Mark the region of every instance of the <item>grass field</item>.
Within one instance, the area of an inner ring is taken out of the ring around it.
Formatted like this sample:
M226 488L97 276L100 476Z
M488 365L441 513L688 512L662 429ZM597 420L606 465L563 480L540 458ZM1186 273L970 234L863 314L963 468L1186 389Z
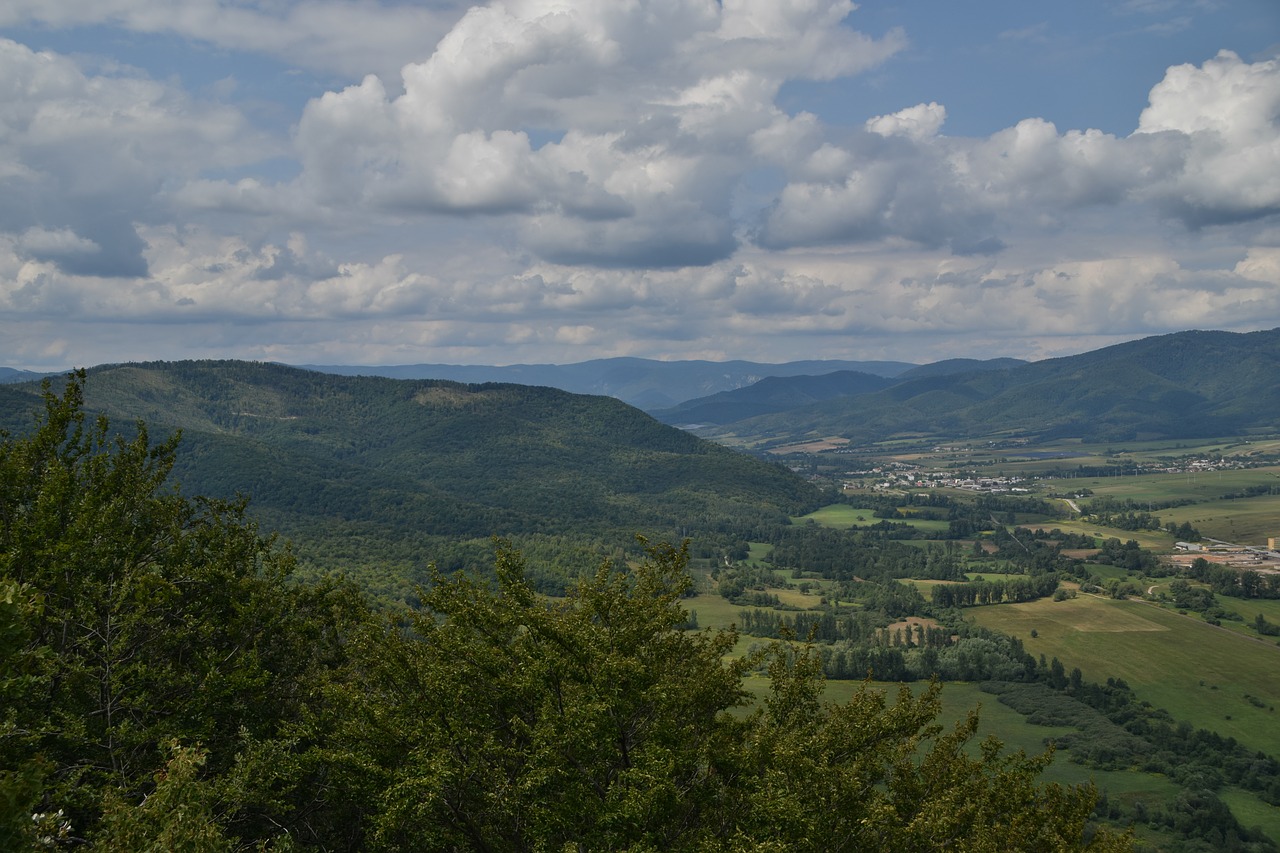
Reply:
M1280 756L1280 713L1271 709L1280 703L1280 648L1144 603L1082 596L1057 603L1049 600L974 608L970 612L981 625L1021 637L1029 653L1059 658L1068 669L1079 667L1088 680L1103 681L1108 677L1123 678L1142 698L1170 712L1174 717L1237 739L1247 746ZM1256 707L1245 695L1257 698L1265 707Z
M821 508L807 515L792 519L794 523L802 524L809 520L826 527L839 528L847 528L856 524L873 523L879 519L873 519L871 509L855 508L846 504L833 504Z
M773 546L768 543L751 542L753 543L748 543L749 551L747 560L745 561L748 565L755 566L763 565L763 560L772 553Z
M807 515L795 518L793 522L801 524L811 520L822 526L838 529L848 529L852 527L868 527L886 520L874 517L873 510L853 507L846 504L834 504L819 509ZM945 533L949 528L949 521L909 517L891 520L897 523L904 523L921 530L933 533Z
M1048 739L1075 731L1070 727L1032 725L1022 715L1000 702L996 696L983 692L977 684L949 682L942 685L942 709L936 721L949 730L972 710L979 711L978 735L969 743L970 754L977 755L980 742L992 734L1003 743L1006 751L1022 750L1029 755L1043 754ZM1092 783L1109 797L1127 803L1142 801L1150 805L1173 800L1183 789L1163 775L1133 771L1100 771L1071 762L1069 751L1056 753L1053 761L1040 777L1041 781L1068 785ZM1248 792L1228 788L1219 793L1245 827L1258 826L1274 838L1280 838L1280 812ZM857 681L827 681L824 700L835 703L845 702L864 686ZM752 676L745 685L757 700L763 697L769 688L764 676ZM871 688L885 691L890 705L896 700L898 684L872 683ZM922 682L909 685L917 695L927 687Z
M1023 580L1029 579L1032 575L1025 573L1005 573L974 571L968 571L965 576L971 581L983 580L990 581L999 581L1020 579Z
M1243 635L1260 639L1265 642L1275 644L1280 637L1259 635L1253 626L1257 615L1262 614L1267 621L1273 624L1280 624L1280 600L1268 600L1256 599L1246 600L1217 595L1216 600L1219 606L1226 610L1239 614L1244 622L1236 622L1222 619L1222 627Z
M1124 542L1131 540L1137 541L1142 547L1159 552L1171 552L1176 538L1162 531L1127 531L1084 522L1077 520L1060 520L1038 526L1051 530L1056 528L1066 533L1075 533L1102 539L1118 539Z
M1220 799L1227 804L1238 821L1246 828L1260 828L1273 840L1280 839L1280 809L1262 801L1251 793L1233 788L1228 788L1219 792Z
M1049 479L1041 481L1053 491L1068 492L1087 487L1097 496L1108 496L1131 499L1136 502L1187 499L1200 501L1213 500L1224 494L1239 491L1246 486L1275 481L1277 468L1270 467L1195 473L1160 473L1092 478Z
M1280 753L1280 717L1268 708L1259 709L1243 697L1247 692L1269 706L1280 702L1280 648L1268 647L1150 605L1084 596L1073 600L972 608L981 623L1022 637L1029 652L1059 657L1068 668L1079 665L1088 679L1103 681L1109 676L1123 677L1143 698L1198 726L1212 729L1273 754ZM980 729L970 748L975 754L982 739L994 734L1008 749L1040 754L1048 739L1073 731L1067 727L1034 725L973 683L945 683L938 722L949 728L973 709L979 709ZM1100 771L1073 764L1067 751L1059 753L1043 775L1042 781L1069 784L1092 782L1113 799L1152 804L1171 801L1182 789L1162 775L1130 771ZM1226 789L1220 795L1245 827L1259 827L1273 838L1280 838L1280 811L1242 790ZM684 606L697 612L700 627L725 627L739 620L741 608L712 593L685 599ZM859 681L830 681L826 684L824 699L843 703L863 686ZM817 604L817 594L802 596L798 591L772 589L794 607ZM768 691L768 678L752 672L743 685L757 700ZM1247 609L1251 607L1280 623L1280 602L1237 602ZM767 644L768 640L742 635L731 654L736 657ZM875 684L894 700L898 685ZM935 581L913 581L926 594ZM914 683L913 692L925 689L924 683ZM1037 638L1030 638L1030 628L1037 628Z
M1272 467L1187 474L1150 474L1134 476L1045 480L1044 485L1053 491L1066 491L1087 487L1097 495L1128 499L1138 503L1186 499L1197 502L1187 506L1153 510L1164 522L1189 523L1205 536L1254 545L1264 545L1267 536L1280 536L1280 495L1267 495L1244 499L1222 500L1223 495L1239 492L1249 486L1277 484L1280 479L1280 467ZM1168 538L1141 532L1125 538L1135 538L1146 547L1166 548L1172 543ZM1082 532L1093 532L1093 528L1076 524Z
M1246 499L1222 500L1165 510L1160 513L1162 520L1178 523L1188 522L1205 536L1252 546L1265 546L1268 537L1280 537L1280 495L1265 495Z

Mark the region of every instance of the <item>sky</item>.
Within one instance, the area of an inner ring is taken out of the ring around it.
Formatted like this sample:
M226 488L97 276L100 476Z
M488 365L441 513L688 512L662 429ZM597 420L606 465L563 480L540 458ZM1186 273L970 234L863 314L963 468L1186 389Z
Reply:
M238 358L299 364L568 363L613 356L724 360L1048 358L1183 329L1255 330L1280 326L1280 3L1275 0L919 0L855 4L838 0L500 0L478 5L440 0L9 0L0 5L0 365L38 370L155 359Z

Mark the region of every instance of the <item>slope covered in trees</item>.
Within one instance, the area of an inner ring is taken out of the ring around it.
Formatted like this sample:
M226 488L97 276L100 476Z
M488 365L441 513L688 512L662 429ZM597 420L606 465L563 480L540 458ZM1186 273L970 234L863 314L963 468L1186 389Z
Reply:
M1093 790L1036 783L1046 759L1004 754L989 744L975 758L963 748L973 731L972 719L947 733L933 725L937 694L903 692L893 706L869 689L839 707L820 703L820 663L814 652L778 644L757 656L725 661L733 632L686 632L680 598L689 583L684 549L655 545L628 571L606 564L561 601L546 601L529 586L521 558L500 547L494 583L435 575L419 610L379 618L350 586L291 582L291 559L244 518L242 505L187 498L165 486L178 448L146 434L115 437L104 419L85 418L78 379L61 395L45 394L45 413L29 436L0 438L0 842L4 849L174 850L307 849L327 850L588 849L641 850L1126 850L1128 841L1086 828ZM746 712L741 677L756 662L767 663L773 686L761 706Z
M984 371L1006 370L1026 363L1015 359L951 359L917 367L895 374L877 373L849 370L830 370L814 375L779 374L768 376L750 385L686 401L677 406L662 409L648 408L654 416L665 423L684 425L728 424L771 413L785 412L836 399L842 400L878 391L910 380Z
M1098 441L1153 437L1205 437L1243 434L1255 429L1272 430L1280 414L1280 329L1242 334L1223 332L1185 332L1133 341L1078 355L1041 361L1004 369L911 378L909 374L887 389L850 398L842 398L730 424L722 429L739 436L773 436L786 441L808 434L843 436L858 441L875 441L900 433L946 436L1020 435L1035 438L1077 437Z
M652 411L654 416L665 423L678 424L725 424L768 413L781 412L826 400L860 395L880 390L894 383L892 379L854 371L837 371L832 373L812 376L767 377L749 386L689 401L672 408Z
M157 431L182 429L185 451L176 468L178 479L195 492L222 498L250 495L255 515L298 542L305 557L350 566L358 560L343 557L359 542L362 559L405 567L431 559L450 562L442 542L495 535L546 539L565 536L612 545L629 544L633 534L710 537L727 528L782 521L817 504L819 492L789 471L670 428L617 400L520 385L460 385L453 382L334 376L275 365L241 362L183 362L107 366L89 371L84 390L86 406L125 424L141 417ZM28 424L40 400L33 386L0 386L0 424L16 430Z

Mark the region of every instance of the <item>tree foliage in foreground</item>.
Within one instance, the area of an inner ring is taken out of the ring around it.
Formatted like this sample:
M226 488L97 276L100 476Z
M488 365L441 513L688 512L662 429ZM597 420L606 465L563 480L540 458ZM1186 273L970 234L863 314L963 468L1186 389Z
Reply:
M627 572L605 566L559 602L535 594L518 554L499 547L494 582L436 575L415 613L382 620L350 586L291 582L291 557L245 521L242 505L190 500L164 486L177 445L151 445L141 425L133 439L114 437L105 421L85 422L78 379L59 397L46 391L46 414L29 437L0 440L0 847L7 849L175 850L302 849L347 850L1124 850L1129 840L1086 828L1096 792L1035 781L1048 758L1002 754L995 742L969 753L975 717L946 732L936 724L938 688L890 701L868 688L841 706L823 704L821 663L812 649L779 643L759 657L729 659L734 632L685 632L686 550L659 544ZM759 663L767 664L771 689L752 710L742 680Z

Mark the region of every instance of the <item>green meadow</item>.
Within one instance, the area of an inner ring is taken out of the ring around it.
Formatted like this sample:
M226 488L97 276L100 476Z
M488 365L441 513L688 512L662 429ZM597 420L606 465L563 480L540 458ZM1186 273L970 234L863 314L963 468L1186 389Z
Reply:
M1078 666L1087 680L1104 681L1109 677L1123 678L1145 700L1198 727L1207 728L1272 755L1280 754L1280 694L1280 647L1207 624L1201 620L1137 601L1118 601L1087 595L1058 602L1050 600L974 608L970 611L978 624L1020 637L1031 654L1059 658L1068 670ZM1248 698L1252 696L1264 706L1260 708Z
M1188 522L1205 536L1255 545L1264 545L1268 536L1280 537L1280 495L1265 495L1247 498L1225 498L1252 486L1280 484L1280 465L1257 468L1196 473L1145 474L1134 476L1059 479L1042 481L1047 489L1060 492L1089 488L1096 495L1132 500L1140 510L1144 501L1153 506L1152 512L1164 521L1179 524ZM1140 530L1131 535L1146 547L1167 548L1172 544L1168 537ZM1106 530L1077 522L1062 523L1061 528L1107 535ZM1182 507L1154 508L1157 503L1184 500L1195 502Z
M869 527L885 520L874 516L871 509L853 507L846 504L833 504L819 509L809 514L791 519L796 523L801 524L811 521L825 527L840 529L848 529L854 527ZM923 531L931 533L945 533L949 528L949 521L918 518L908 516L904 518L891 520L897 523L904 523Z
M1178 523L1188 522L1205 536L1247 545L1264 546L1269 537L1280 538L1280 495L1264 495L1255 497L1226 500L1220 500L1164 510L1160 514L1163 520Z
M810 520L825 527L845 529L853 526L870 524L880 520L872 518L872 510L860 508L856 508L846 504L833 504L821 508L809 514L792 519L793 523L802 524Z
M1075 599L973 608L969 611L981 624L1022 637L1028 652L1059 658L1068 669L1079 666L1087 679L1123 678L1146 700L1197 726L1211 729L1272 754L1280 753L1280 712L1271 710L1280 700L1280 648L1210 626L1193 616L1185 616L1148 604L1082 596ZM1051 739L1074 731L1069 727L1035 725L974 683L945 682L938 722L948 729L976 708L980 722L977 736L968 747L976 753L980 741L993 734L1009 750L1040 754ZM1059 752L1041 778L1063 784L1093 783L1115 801L1154 804L1172 801L1183 789L1163 775L1129 770L1096 770L1072 762L1070 750ZM1273 838L1280 838L1280 811L1248 792L1227 788L1218 793L1245 827L1259 827ZM685 607L697 612L700 628L722 628L738 621L742 608L715 594L704 593L685 600ZM823 699L843 703L864 686L860 681L828 680ZM1219 597L1220 602L1263 613L1271 621L1280 623L1280 601L1239 601ZM792 607L816 607L820 593L805 593L780 587L768 590ZM743 685L758 701L768 690L768 678L762 673L751 673ZM767 644L769 640L742 635L730 654L736 658ZM1159 850L1167 839L1142 825L1137 834ZM871 683L871 688L886 690L889 702L896 700L897 684ZM925 596L940 581L912 580ZM909 687L917 693L927 686L916 682ZM1260 709L1246 694L1265 706Z
M1051 739L1074 731L1072 727L1035 725L974 683L948 682L942 685L941 708L937 722L948 730L972 711L977 711L979 718L978 734L968 745L969 752L976 754L982 741L991 736L997 737L1007 751L1022 751L1029 755L1042 754ZM1070 751L1059 751L1041 776L1044 781L1067 785L1091 782L1111 799L1130 804L1141 802L1151 805L1172 801L1183 789L1164 775L1133 770L1099 770L1072 763ZM1280 836L1280 811L1248 792L1228 787L1217 793L1244 826L1260 828L1274 838ZM890 683L829 680L825 685L824 700L834 703L844 702L864 687L884 691L890 704L896 701L899 685ZM758 674L747 678L744 685L757 701L768 691L768 679ZM1138 835L1159 849L1167 839L1144 826L1138 828ZM908 685L917 695L927 687L922 682Z
M748 544L749 548L748 558L745 563L752 566L759 566L764 565L764 559L770 555L773 549L772 545L768 543L753 542Z

